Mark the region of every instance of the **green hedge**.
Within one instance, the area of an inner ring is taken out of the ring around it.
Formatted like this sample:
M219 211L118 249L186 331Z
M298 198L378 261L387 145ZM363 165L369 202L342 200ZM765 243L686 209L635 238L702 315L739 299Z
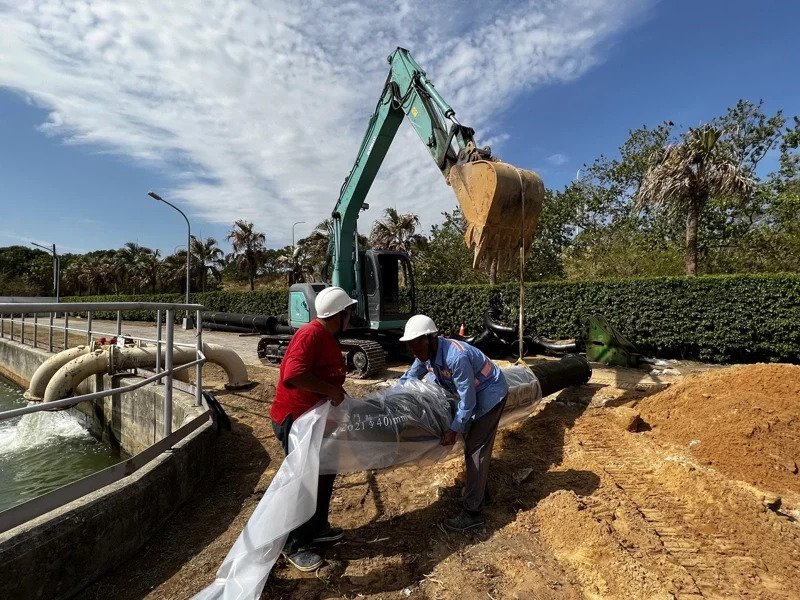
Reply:
M270 291L240 292L214 292L194 293L190 294L190 303L203 305L205 311L214 311L240 313L274 315L286 314L288 307L288 290L271 290ZM61 298L61 302L148 302L181 303L185 302L185 295L172 293L170 294L159 294L79 296ZM144 321L155 321L155 312L142 310L126 312L125 320ZM116 319L116 313L106 313L96 312L93 316L100 319ZM181 319L183 315L176 315L176 322Z
M800 361L800 275L766 275L651 278L581 282L550 282L525 285L525 330L556 339L576 337L580 334L580 315L602 314L647 356L698 359L711 362ZM490 300L500 307L507 322L514 323L518 317L518 286L431 286L419 290L418 308L433 317L438 326L453 332L462 320L466 322L469 334L482 328L483 313Z
M800 361L800 274L724 276L651 278L581 282L547 282L526 285L525 318L526 331L557 339L576 337L580 331L580 316L588 314L602 314L647 356L698 359L711 362ZM419 287L417 299L418 310L431 316L443 330L455 332L463 320L470 334L482 329L484 311L492 304L499 307L509 325L517 320L518 286L443 285ZM265 292L213 292L191 295L192 302L203 304L207 310L263 314L284 314L287 309L287 291L278 290ZM64 301L149 301L182 302L182 295L169 294L156 296L113 296L64 298ZM153 319L147 315L127 315L132 319Z

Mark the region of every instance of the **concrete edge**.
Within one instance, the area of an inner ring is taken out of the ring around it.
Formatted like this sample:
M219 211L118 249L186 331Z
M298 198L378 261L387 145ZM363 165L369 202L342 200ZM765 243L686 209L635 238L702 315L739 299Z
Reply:
M213 467L213 450L217 436L210 420L166 452L125 478L0 535L0 564L5 572L16 576L0 577L0 598L39 598L68 599L131 556L143 546L178 507L190 497L202 478Z

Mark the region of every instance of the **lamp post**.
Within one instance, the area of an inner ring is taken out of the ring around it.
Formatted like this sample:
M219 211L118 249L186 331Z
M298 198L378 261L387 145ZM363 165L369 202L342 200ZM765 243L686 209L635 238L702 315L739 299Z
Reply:
M53 259L53 290L56 298L56 302L60 302L60 259L57 253L55 244L52 244L52 248L31 242L31 244L52 253Z
M184 213L175 205L165 200L153 191L148 191L147 195L157 201L167 204L181 214L186 222L188 231L187 244L186 277L185 304L189 305L190 281L191 250L191 227L188 219ZM188 308L186 314L183 324L183 329L193 329L194 327Z
M298 224L304 224L304 221L300 221L298 222L294 222L292 226L292 245L291 276L292 280L291 283L294 283L293 279L295 274L295 250L296 252L295 243L295 226Z

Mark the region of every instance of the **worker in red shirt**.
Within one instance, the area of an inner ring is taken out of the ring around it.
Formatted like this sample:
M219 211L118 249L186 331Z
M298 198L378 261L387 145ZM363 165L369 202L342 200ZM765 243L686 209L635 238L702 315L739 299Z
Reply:
M346 375L346 363L335 335L347 329L355 301L341 287L329 287L322 290L315 299L316 318L298 330L292 337L281 363L277 390L270 412L273 430L285 453L289 453L289 434L294 421L327 397L335 407L341 403L345 395L343 385ZM312 517L289 534L283 552L289 563L301 571L314 571L323 564L323 558L310 548L315 544L340 540L343 536L342 529L330 526L328 518L335 474L319 475L316 511Z

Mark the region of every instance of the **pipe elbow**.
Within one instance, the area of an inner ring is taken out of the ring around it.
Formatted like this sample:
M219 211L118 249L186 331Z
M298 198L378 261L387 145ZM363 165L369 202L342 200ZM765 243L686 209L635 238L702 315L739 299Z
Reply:
M52 377L47 384L44 394L44 402L50 402L66 398L83 381L92 375L107 371L111 365L109 357L114 348L113 346L108 350L99 349L73 359L62 366Z
M226 347L215 344L203 343L203 352L207 360L222 367L226 374L229 382L224 386L228 389L239 389L251 385L248 375L246 367L240 356L234 351Z
M72 360L89 352L90 348L84 345L66 349L50 357L38 367L31 379L28 390L23 394L24 398L30 401L41 401L44 397L46 388L49 382L59 369Z

